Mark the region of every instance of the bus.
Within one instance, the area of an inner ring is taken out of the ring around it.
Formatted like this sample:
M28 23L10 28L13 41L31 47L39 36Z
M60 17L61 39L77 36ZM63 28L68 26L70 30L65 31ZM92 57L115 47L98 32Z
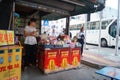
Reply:
M110 19L106 20L102 20L101 23L101 43L100 43L102 47L111 46L115 46L116 44L116 31L117 23L117 19ZM99 43L99 30L100 26L99 28L100 24L100 21L89 21L91 22L87 22L86 25L85 29L86 43L93 44L94 44L98 45ZM74 37L76 34L77 34L82 26L85 26L85 23L78 23L80 24L70 25L70 31ZM120 39L118 40L120 41ZM120 42L118 43L120 44Z

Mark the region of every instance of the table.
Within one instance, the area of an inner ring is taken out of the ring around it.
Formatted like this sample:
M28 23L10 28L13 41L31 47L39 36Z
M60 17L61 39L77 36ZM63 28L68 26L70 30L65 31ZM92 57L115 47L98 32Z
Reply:
M104 67L104 68L97 71L95 72L98 74L103 75L101 76L106 76L107 77L112 79L110 80L120 80L120 69L112 67Z

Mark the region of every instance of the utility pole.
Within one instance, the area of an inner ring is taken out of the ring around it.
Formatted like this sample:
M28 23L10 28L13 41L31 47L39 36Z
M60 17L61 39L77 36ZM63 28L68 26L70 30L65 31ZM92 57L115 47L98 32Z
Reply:
M15 10L15 0L13 0L13 7L12 11L13 9L12 16L12 30L16 29L15 28L15 24L14 26L15 20L14 16Z
M99 17L100 17L99 30L99 52L100 54L101 44L101 30L102 22L101 24L102 20L102 11L100 11Z
M86 50L86 36L87 24L87 15L89 14L85 14L85 23L84 27L85 33L85 43L84 47Z
M118 13L117 22L116 35L116 47L115 56L119 55L118 54L118 50L119 44L118 46L119 40L119 31L120 27L119 29L120 25L120 9L119 11L120 7L120 3L119 5L120 1L120 0L118 0Z

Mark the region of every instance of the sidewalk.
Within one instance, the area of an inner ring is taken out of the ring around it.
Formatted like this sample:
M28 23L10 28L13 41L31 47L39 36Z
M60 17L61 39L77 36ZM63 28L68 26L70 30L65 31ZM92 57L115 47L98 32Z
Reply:
M97 68L107 66L111 66L120 68L120 56L116 56L112 53L107 53L107 51L98 51L98 49L87 49L89 50L84 50L83 58L82 59L82 63L83 63L90 66Z

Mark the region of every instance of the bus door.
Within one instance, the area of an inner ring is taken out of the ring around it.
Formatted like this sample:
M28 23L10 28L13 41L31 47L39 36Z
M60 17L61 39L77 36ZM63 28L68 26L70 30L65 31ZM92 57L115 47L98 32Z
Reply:
M111 45L111 46L115 46L116 42L116 33L117 21L116 21L112 23L109 28L109 36L110 34L109 38Z

